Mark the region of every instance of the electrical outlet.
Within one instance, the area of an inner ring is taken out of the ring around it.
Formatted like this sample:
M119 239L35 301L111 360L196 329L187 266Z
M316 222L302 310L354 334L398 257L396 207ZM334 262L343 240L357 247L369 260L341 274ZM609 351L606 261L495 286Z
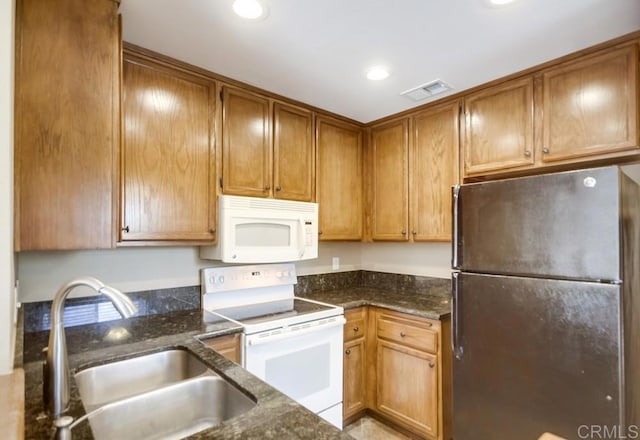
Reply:
M332 269L334 270L338 270L340 267L340 258L338 257L333 257L332 260Z

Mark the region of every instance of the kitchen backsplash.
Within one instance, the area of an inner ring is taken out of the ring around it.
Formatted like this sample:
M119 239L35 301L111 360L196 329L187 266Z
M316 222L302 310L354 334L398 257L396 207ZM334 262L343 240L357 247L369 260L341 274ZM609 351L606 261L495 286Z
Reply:
M433 293L445 296L450 296L450 280L412 275L395 274L361 270L347 272L338 272L312 275L298 276L298 282L294 289L296 295L305 295L312 292L325 291L355 287L370 287L405 292L414 292L429 289ZM200 308L200 285L127 293L138 308L138 316L148 315ZM66 301L63 319L66 327L119 319L120 316L109 300L100 295L80 298L71 298ZM23 304L24 332L32 332L50 329L50 318L51 301L43 301Z

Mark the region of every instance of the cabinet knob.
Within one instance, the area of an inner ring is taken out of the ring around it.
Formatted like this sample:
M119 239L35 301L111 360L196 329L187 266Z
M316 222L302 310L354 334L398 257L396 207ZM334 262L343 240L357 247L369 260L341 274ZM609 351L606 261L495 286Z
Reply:
M406 235L407 233L406 229L403 229L401 232L402 235Z
M266 185L264 189L268 191L269 189L270 191L271 187L270 185Z
M216 229L213 228L208 231L212 234L215 234L216 233Z
M524 157L529 157L531 156L531 152L529 150L525 150L524 155L526 156Z
M351 354L351 350L349 349L348 348L345 352L346 355L350 355Z
M412 230L412 233L414 236L417 235L417 231L416 230Z
M124 232L129 233L130 230L128 225L122 228L123 233Z
M406 333L404 332L400 332L400 336L404 338L406 335Z
M429 368L434 368L435 366L435 364L433 362L429 362L428 364Z
M281 191L282 190L281 186L276 186L275 190L277 191Z
M321 229L319 232L318 230L318 235L322 235L323 233L323 232Z
M359 331L359 327L354 327L353 330L354 332L358 332Z
M548 154L550 152L549 148L545 148L547 147L543 148L543 150L542 150L544 154Z

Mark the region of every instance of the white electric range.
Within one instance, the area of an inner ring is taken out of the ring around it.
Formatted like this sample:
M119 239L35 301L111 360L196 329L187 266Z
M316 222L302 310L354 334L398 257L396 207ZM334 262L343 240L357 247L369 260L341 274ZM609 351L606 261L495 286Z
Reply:
M342 428L343 327L345 322L343 308L311 300L294 297L294 286L297 282L295 267L292 263L258 265L214 267L201 269L201 286L203 317L206 322L227 320L242 326L242 365L252 373L336 426Z

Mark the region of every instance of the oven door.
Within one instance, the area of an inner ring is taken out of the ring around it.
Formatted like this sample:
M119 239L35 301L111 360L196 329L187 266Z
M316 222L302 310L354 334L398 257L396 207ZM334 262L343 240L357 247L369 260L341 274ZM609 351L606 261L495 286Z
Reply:
M308 322L284 329L245 336L245 347L244 365L246 369L280 391L336 426L342 429L342 413L341 409L343 386L343 358L342 354L344 317L340 316Z

